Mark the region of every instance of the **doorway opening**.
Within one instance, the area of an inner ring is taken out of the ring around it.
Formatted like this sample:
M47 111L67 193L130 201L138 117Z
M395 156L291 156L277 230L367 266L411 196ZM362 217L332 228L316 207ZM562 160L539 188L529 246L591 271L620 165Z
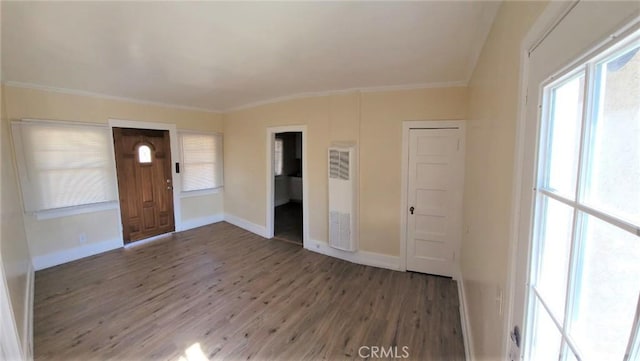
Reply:
M274 183L273 197L274 201L274 238L302 245L303 241L303 190L302 158L302 132L282 132L275 134L273 151Z
M304 247L308 246L309 236L309 224L307 158L307 125L294 125L267 128L267 144L266 160L267 164L266 181L267 190L266 215L266 224L265 237L277 239L295 243Z

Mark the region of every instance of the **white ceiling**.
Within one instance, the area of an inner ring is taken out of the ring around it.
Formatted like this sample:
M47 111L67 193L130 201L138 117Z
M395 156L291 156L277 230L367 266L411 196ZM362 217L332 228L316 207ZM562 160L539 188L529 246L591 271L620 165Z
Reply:
M41 86L219 111L227 110L297 94L395 86L425 86L443 83L465 84L469 78L500 3L451 1L441 2L81 2L6 2L2 1L2 81L8 84Z

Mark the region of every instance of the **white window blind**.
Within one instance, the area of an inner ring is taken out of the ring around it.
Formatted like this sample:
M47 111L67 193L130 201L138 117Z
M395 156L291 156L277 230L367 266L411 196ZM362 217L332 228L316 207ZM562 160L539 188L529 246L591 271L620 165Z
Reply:
M281 139L275 139L274 148L274 161L275 169L274 171L276 176L282 175L283 169L283 140Z
M109 131L108 127L100 125L75 124L67 122L24 120L12 123L15 147L25 211L34 212L114 201L117 200L115 171Z
M213 134L190 132L180 132L179 136L180 140L182 163L182 191L185 192L218 188L223 186L223 150L222 135L218 134Z

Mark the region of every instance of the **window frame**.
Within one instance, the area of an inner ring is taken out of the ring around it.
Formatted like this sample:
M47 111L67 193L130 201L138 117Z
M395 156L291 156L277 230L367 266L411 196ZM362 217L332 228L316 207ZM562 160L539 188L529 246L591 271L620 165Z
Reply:
M199 131L193 130L177 129L178 137L178 142L180 166L181 183L179 193L180 198L188 198L216 194L222 192L224 188L224 136L222 132ZM216 187L203 189L185 191L183 190L184 184L184 170L185 166L183 146L183 134L202 135L207 135L217 137L219 137L221 153L220 158L220 163L219 168L222 174L221 177L221 184Z
M276 137L274 141L274 176L278 177L283 175L284 157L284 139ZM279 149L278 148L278 144L280 144Z
M530 359L533 351L532 341L537 302L556 326L560 336L560 353L563 360L573 353L578 359L582 359L579 348L570 335L570 320L573 315L575 288L581 271L577 260L585 218L594 217L600 221L640 237L640 224L636 224L598 206L589 204L584 192L587 187L589 151L586 147L593 147L593 126L598 116L596 104L602 100L597 98L596 83L597 68L599 64L615 58L637 46L640 39L640 31L636 31L619 40L584 57L582 61L550 77L540 84L541 104L535 154L535 178L533 192L533 207L530 238L530 261L527 279L527 291L525 313L525 359ZM584 73L585 81L578 152L575 192L569 197L561 192L546 187L549 175L551 136L549 130L551 124L552 100L553 90L580 75ZM542 256L540 235L543 230L544 199L550 199L570 208L573 213L564 305L565 309L561 320L557 320L556 316L536 288L536 280ZM635 333L640 325L640 305L639 303L630 332L626 351L636 355L640 352L640 335Z
M34 186L28 175L26 156L20 128L25 124L39 124L52 126L69 127L88 127L105 128L110 134L110 129L107 124L62 120L37 119L33 118L25 118L17 120L10 121L11 129L11 143L14 154L18 178L18 185L20 190L21 202L24 213L31 215L37 220L45 220L108 210L118 209L119 205L117 185L117 179L115 171L115 159L113 156L113 148L112 135L108 134L108 140L107 144L110 162L109 169L111 170L110 174L114 177L115 187L112 200L39 210L28 211L25 202L24 192L28 189Z

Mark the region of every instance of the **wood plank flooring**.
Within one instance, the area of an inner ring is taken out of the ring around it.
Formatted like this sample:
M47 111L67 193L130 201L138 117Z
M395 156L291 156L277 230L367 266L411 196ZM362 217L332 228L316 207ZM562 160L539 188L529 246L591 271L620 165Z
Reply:
M275 207L274 218L274 234L276 238L296 243L302 246L303 242L303 211L302 203L290 202L285 204Z
M188 359L187 352L201 351L205 360L327 360L360 359L358 352L361 346L398 347L397 355L402 356L403 346L408 346L409 360L464 360L464 354L455 281L423 274L399 272L354 264L307 251L296 245L262 238L224 222L172 235L167 238L129 249L121 249L36 272L34 326L35 360L171 360ZM362 355L368 356L369 349L363 349Z

